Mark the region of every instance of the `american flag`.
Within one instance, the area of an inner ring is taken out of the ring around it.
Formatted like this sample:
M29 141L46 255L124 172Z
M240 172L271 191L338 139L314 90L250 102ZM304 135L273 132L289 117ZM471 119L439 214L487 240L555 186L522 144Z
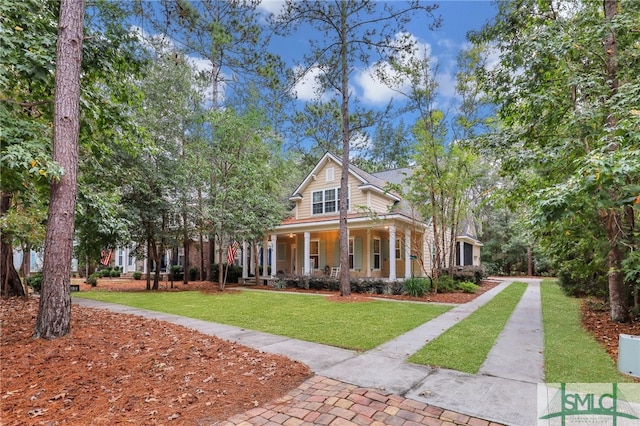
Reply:
M105 266L107 266L110 264L113 252L112 249L104 250L104 248L101 252L101 258L100 263Z
M229 265L233 264L235 259L235 255L237 250L240 246L238 242L234 240L229 244L227 252L227 260Z

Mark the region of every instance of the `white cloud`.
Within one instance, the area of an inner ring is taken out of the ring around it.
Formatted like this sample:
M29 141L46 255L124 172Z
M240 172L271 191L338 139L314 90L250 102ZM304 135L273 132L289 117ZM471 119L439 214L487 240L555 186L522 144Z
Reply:
M284 0L262 0L258 6L258 9L261 9L270 14L275 14L279 13L282 7L284 6L285 2Z
M374 67L370 67L357 73L354 78L354 82L360 89L362 94L361 97L362 101L368 104L377 105L382 105L387 103L398 93L381 81L376 74ZM391 66L387 63L381 63L377 65L383 73L392 73Z
M317 66L315 65L305 71L301 66L296 66L294 69L295 74L299 76L294 86L291 90L291 95L302 101L327 100L329 94L325 93L322 93L322 89L318 79L322 72L322 70Z

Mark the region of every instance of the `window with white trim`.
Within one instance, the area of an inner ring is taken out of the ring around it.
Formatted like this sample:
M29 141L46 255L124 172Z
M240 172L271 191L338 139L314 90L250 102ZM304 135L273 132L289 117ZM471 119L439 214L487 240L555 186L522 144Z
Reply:
M395 242L395 259L399 260L402 259L402 246L401 241L400 239L396 239Z
M312 192L312 214L322 214L339 212L340 206L340 188L333 188ZM347 209L349 204L347 199Z
M314 240L310 241L309 257L311 260L311 265L310 265L312 269L318 269L319 265L319 240Z
M373 270L377 270L381 269L381 239L379 238L374 238L373 241Z
M350 238L349 241L348 251L349 255L349 269L353 269L354 267L354 238Z

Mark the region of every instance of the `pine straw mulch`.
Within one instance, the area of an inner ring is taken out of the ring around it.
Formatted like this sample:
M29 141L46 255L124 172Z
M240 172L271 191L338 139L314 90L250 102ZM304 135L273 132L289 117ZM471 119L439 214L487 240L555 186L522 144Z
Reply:
M603 301L585 300L581 304L582 320L582 324L606 350L616 363L618 359L619 341L619 335L624 334L640 336L640 317L634 318L632 321L624 323L615 322L610 319L610 312L607 305Z
M312 374L307 366L280 356L265 353L168 323L73 305L71 335L50 341L32 338L39 301L33 298L0 299L1 342L0 351L1 376L0 425L105 425L128 423L144 425L167 424L210 425L278 398L295 388Z

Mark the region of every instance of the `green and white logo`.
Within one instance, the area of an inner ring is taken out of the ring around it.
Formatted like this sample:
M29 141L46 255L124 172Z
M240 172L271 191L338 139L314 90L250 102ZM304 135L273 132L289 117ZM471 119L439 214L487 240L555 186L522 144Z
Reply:
M569 425L582 424L615 426L640 425L640 384L568 383L559 384L538 384L538 425Z

